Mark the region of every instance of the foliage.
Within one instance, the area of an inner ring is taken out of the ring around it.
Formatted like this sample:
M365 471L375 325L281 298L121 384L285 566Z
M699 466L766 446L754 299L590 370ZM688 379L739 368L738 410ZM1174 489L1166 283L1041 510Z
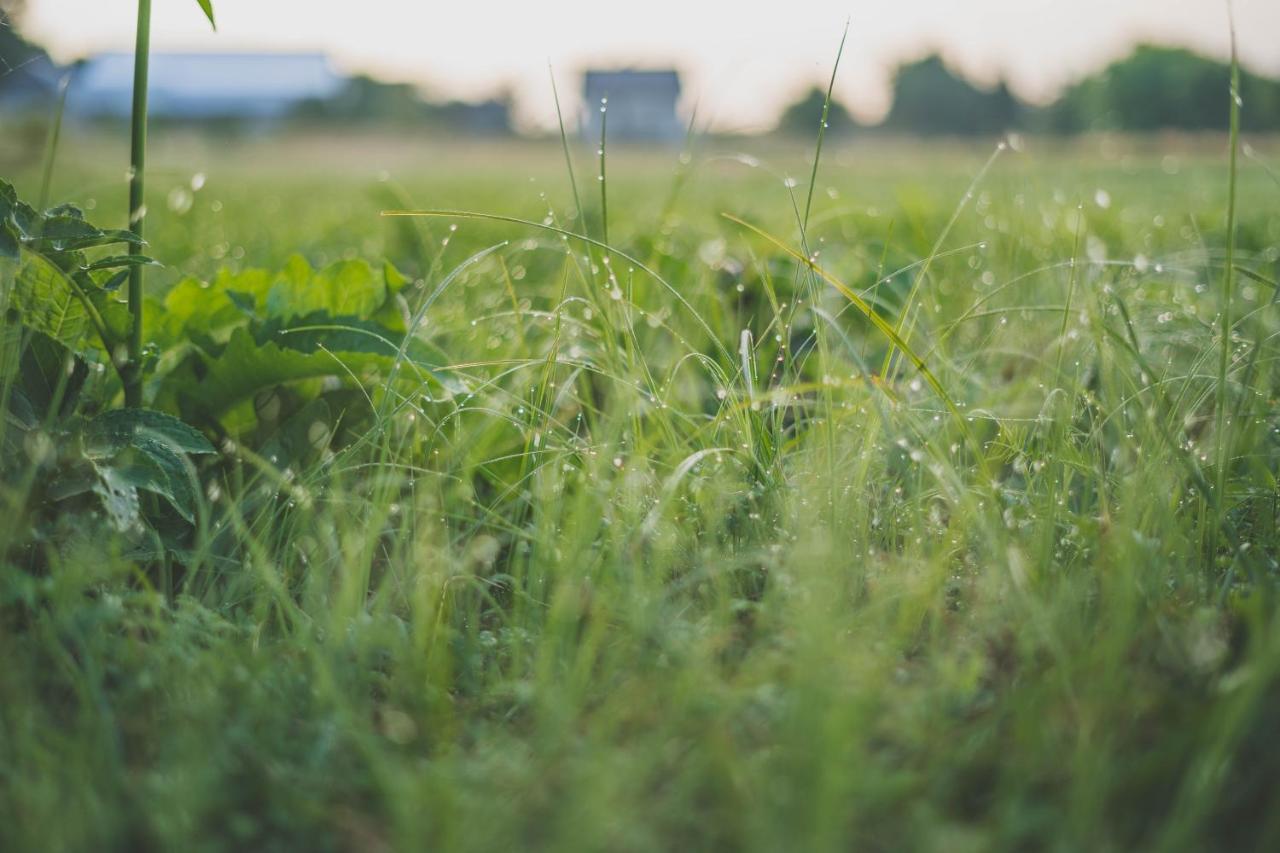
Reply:
M813 87L801 97L786 107L778 123L778 130L788 133L807 136L814 135L821 124L826 95L821 88ZM827 131L834 136L849 134L858 128L857 122L843 105L833 100L830 106L827 117Z
M455 132L495 135L511 134L509 97L475 103L460 101L437 102L426 99L414 84L381 81L365 75L356 75L348 80L342 89L331 97L323 99L309 99L299 104L292 114L294 120L309 124L373 124L409 126L440 126Z
M396 149L407 169L371 184L344 140L320 167L296 154L313 137L250 141L152 174L150 236L168 265L152 271L145 333L155 352L145 399L210 439L112 412L120 387L87 319L78 352L6 315L5 345L21 344L30 417L9 404L0 466L0 848L252 849L1272 849L1278 840L1280 641L1277 497L1280 451L1276 188L1263 167L1277 152L1264 138L1241 164L1235 240L1223 228L1231 197L1219 153L1128 142L992 155L989 145L835 147L818 170L809 226L798 222L810 152L775 144L767 161L691 153L675 173L658 155L610 161L610 247L597 243L599 210L575 202L559 153L539 147ZM71 143L56 190L74 199L120 178L93 140ZM61 270L52 246L28 241L5 269ZM456 205L500 214L381 219L382 208ZM29 322L70 337L72 310L40 313L27 301ZM890 329L929 370L888 358ZM1228 311L1222 283L1228 245L1238 272ZM90 487L61 498L65 471ZM84 250L84 266L117 249Z
M934 54L915 61L900 65L893 76L891 108L884 123L886 129L924 135L946 134L957 135L997 135L1013 128L1020 122L1024 108L1003 80L992 90L979 89L948 68L941 56Z
M184 418L224 429L245 424L253 398L278 386L314 379L345 398L344 391L404 365L399 375L414 386L424 385L447 395L464 388L456 379L446 376L444 354L417 335L409 334L408 307L402 292L408 281L389 263L377 271L363 260L339 261L317 272L300 256L294 256L277 275L251 269L234 274L224 271L210 284L193 279L180 280L148 313L155 319L147 335L161 347L160 368L152 384L158 405L182 413ZM297 400L300 407L321 392L313 391Z
M1142 44L1128 57L1071 86L1047 111L1042 123L1054 131L1074 133L1091 130L1157 131L1165 129L1195 131L1228 129L1230 65L1183 49ZM1242 129L1249 131L1274 131L1280 129L1280 82L1243 71L1240 86Z

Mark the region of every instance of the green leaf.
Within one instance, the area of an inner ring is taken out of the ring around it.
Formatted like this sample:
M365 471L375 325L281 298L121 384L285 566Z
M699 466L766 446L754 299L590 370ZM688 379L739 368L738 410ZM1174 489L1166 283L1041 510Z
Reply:
M321 271L313 271L304 259L295 255L288 263L268 293L265 306L267 317L284 320L323 311L333 316L367 317L375 311L387 300L387 285L384 277L377 274L366 262L357 260L337 262Z
M92 489L98 496L112 524L117 530L124 532L136 527L140 522L139 504L136 486L123 474L109 465L97 468L98 480Z
M7 413L10 423L14 424L23 431L29 431L38 427L41 422L33 404L21 388L11 388Z
M224 344L234 327L244 325L265 301L273 280L271 275L261 270L250 270L234 273L224 269L211 284L190 277L179 281L164 297L162 310L149 310L144 313L144 337L165 346L172 346L195 337L206 337Z
M146 265L157 266L161 265L157 260L144 255L129 254L127 255L113 256L101 259L85 265L83 269L87 271L93 271Z
M130 271L125 269L99 282L99 287L106 291L114 291L119 289L128 279L130 275Z
M88 326L86 311L67 276L42 256L30 252L25 258L15 277L9 307L16 310L20 322L70 347L77 347Z
M20 239L14 225L7 221L0 220L0 259L20 260Z
M389 261L384 261L383 269L385 282L388 290L391 294L399 294L411 280L402 273Z
M215 32L217 27L211 0L196 0L202 10L208 19Z
M105 329L109 348L127 340L132 323L131 315L126 302L122 300L111 290L89 292L89 300L100 315Z
M88 366L68 348L54 339L39 332L29 330L25 333L19 358L15 389L21 391L37 417L42 420L52 414L64 414L73 410L88 374Z
M332 333L337 337L326 339L320 330L310 329L279 338L286 341L292 338L299 347L283 346L274 339L259 341L248 328L238 328L233 331L225 348L215 357L193 356L186 370L176 370L166 377L161 389L161 398L175 401L184 411L191 409L216 417L262 390L276 385L331 376L375 384L390 368L394 361L393 349L350 328L339 328ZM409 358L400 372L401 382L419 384L430 381L454 394L463 389L459 382L438 372L436 365ZM373 340L374 344L361 344L367 351L341 350L340 346L356 346L357 339Z
M49 209L45 215L51 217L65 216L84 221L84 215L83 210L76 206L71 204L61 204Z
M58 243L82 245L103 237L103 232L85 221L81 216L76 216L65 213L56 213L45 218L38 235L39 239Z
M10 220L18 230L20 239L27 240L35 239L38 235L44 218L31 206L15 199L12 204L9 213Z
M164 445L153 443L113 461L109 468L119 480L136 489L150 492L164 497L187 522L194 523L194 493L193 488L194 474L184 457Z
M198 430L175 417L161 412L145 409L120 409L109 411L95 417L87 426L84 434L86 455L95 459L108 458L131 446L147 450L157 442L171 452L179 451L192 454L205 454L215 452L211 444Z

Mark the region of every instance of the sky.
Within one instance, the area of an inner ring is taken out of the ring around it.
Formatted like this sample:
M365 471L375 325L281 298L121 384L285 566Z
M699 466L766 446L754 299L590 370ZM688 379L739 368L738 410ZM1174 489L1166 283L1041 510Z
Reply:
M1225 58L1229 53L1228 0L788 0L774 4L759 0L645 0L620 4L611 0L356 0L214 0L219 30L213 34L194 0L154 0L153 51L320 50L330 55L338 69L418 83L437 96L479 98L507 89L515 95L524 125L548 127L556 120L547 66L553 69L566 107L575 100L583 67L679 67L685 78L684 108L721 129L763 129L798 93L829 78L846 20L850 30L836 81L836 94L860 119L875 120L887 109L891 68L936 48L957 68L983 83L1007 76L1016 92L1034 102L1050 99L1058 88L1107 64L1140 40L1176 44ZM28 0L27 31L61 60L132 47L136 5L130 0ZM1280 0L1234 0L1240 58L1255 70L1280 75Z

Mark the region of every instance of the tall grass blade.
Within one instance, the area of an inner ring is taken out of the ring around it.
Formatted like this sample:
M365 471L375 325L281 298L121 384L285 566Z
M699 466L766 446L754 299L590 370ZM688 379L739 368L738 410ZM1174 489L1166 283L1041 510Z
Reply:
M146 150L148 82L150 42L151 0L138 0L137 23L134 58L134 73L131 118L131 128L128 225L137 239L130 246L132 254L141 254L143 246L145 207L144 182ZM130 325L127 343L127 365L124 375L125 406L138 407L142 406L142 355L144 266L134 265L130 271L128 286L128 306Z

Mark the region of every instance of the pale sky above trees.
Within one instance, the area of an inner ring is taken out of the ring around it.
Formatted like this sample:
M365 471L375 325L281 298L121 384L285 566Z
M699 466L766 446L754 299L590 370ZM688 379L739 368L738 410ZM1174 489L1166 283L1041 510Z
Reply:
M1065 84L1123 55L1134 42L1145 40L1179 44L1225 58L1229 43L1226 0L902 0L790 0L786 3L746 3L727 0L651 0L625 3L578 0L527 2L433 2L406 0L215 0L220 32L213 34L192 0L156 0L153 49L228 51L253 49L323 50L342 68L422 83L438 94L477 98L508 87L516 94L524 121L547 125L554 117L546 64L553 64L563 93L576 93L579 70L588 65L675 65L685 73L687 101L721 127L753 128L773 120L782 105L829 74L846 18L851 30L837 84L837 94L862 119L878 117L887 107L888 74L896 62L939 48L954 66L985 83L1005 74L1022 97L1044 100ZM134 4L129 0L28 0L27 31L64 61L102 50L124 50L132 45ZM1280 75L1280 1L1235 0L1241 57L1258 71Z

